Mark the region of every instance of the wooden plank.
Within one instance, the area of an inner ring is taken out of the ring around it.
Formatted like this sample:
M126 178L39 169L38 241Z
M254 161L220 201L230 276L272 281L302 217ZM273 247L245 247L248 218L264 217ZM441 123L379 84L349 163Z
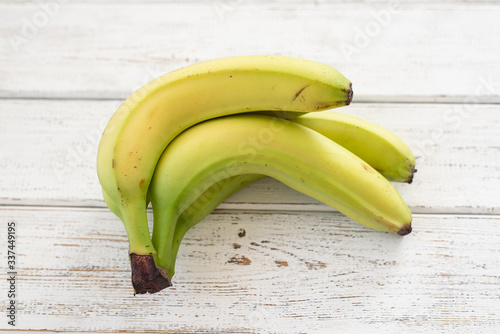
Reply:
M417 171L413 184L395 184L413 212L456 213L480 213L499 214L500 208L497 195L500 187L500 162L498 155L500 141L498 107L494 105L408 104L355 104L339 110L374 122L391 130L402 138L417 155ZM0 112L3 116L0 128L0 205L24 205L96 207L104 207L95 167L95 159L100 135L109 118L121 101L16 100L0 100ZM222 207L226 209L306 210L327 211L331 209L271 179L265 179L252 185L230 198Z
M340 332L432 332L493 333L500 327L500 285L500 260L498 256L500 237L500 216L415 215L414 232L404 238L370 230L334 213L290 213L286 214L223 212L211 215L188 233L181 248L173 287L154 295L132 296L126 239L123 227L117 218L104 209L0 208L1 220L17 222L17 288L18 322L15 329L22 331L61 331L117 333L125 331L155 333L165 332L276 333L327 332L331 327ZM1 290L6 291L5 272L1 272ZM12 329L2 320L0 330ZM1 239L6 240L6 228L1 228ZM247 231L244 237L237 236L241 229ZM3 258L6 249L0 249Z
M306 3L257 3L224 0L200 3L135 4L71 3L63 2L45 9L38 3L0 4L0 59L0 97L85 98L124 98L139 86L164 73L195 62L232 55L255 54L280 54L305 58L327 63L337 68L353 81L357 101L470 102L500 102L500 60L496 43L500 29L500 6L484 4L446 3L431 6L427 3L405 4L397 2L373 4L330 3L325 1Z

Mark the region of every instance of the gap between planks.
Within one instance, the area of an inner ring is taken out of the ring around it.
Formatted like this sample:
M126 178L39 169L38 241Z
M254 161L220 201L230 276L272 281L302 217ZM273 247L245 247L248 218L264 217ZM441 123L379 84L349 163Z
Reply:
M217 208L212 212L215 214L263 214L300 215L304 214L311 215L317 214L322 215L330 213L333 214L342 214L332 208L328 208L331 210L305 210L288 208L286 209L275 209L243 208L239 209L229 208ZM91 206L80 206L46 205L32 205L28 204L24 205L4 205L0 204L0 211L59 211L82 212L111 212L107 207ZM460 217L475 218L487 217L490 219L500 219L500 215L492 213L458 213L436 212L418 212L411 215L415 217ZM148 208L147 213L152 214L152 209ZM305 206L315 206L312 204L310 205L306 204ZM273 204L273 206L278 206L280 205ZM230 203L234 205L238 203Z
M452 96L416 96L418 97L397 95L380 98L372 96L365 96L361 95L354 98L353 103L360 104L404 104L437 105L471 104L464 102L469 96L456 95ZM90 95L88 96L71 96L66 94L58 96L58 95L49 96L23 95L18 96L2 95L0 94L0 100L7 101L52 101L56 102L59 101L63 102L70 101L114 101L118 103L124 102L126 98L120 97L121 96L98 97ZM500 105L500 101L477 100L479 101L472 103L475 105Z

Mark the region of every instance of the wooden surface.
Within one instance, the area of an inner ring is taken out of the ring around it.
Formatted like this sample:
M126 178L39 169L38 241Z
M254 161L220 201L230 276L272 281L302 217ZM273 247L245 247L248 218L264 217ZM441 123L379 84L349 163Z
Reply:
M17 326L9 326L5 314L0 322L1 332L42 333L49 331L76 333L171 332L226 333L500 333L500 133L500 47L500 5L494 1L290 1L192 0L183 2L137 1L0 1L0 206L2 246L7 242L7 222L17 223ZM156 295L132 296L125 231L120 221L104 206L94 165L99 136L110 116L128 94L156 76L185 65L209 59L242 54L282 54L320 61L334 66L354 82L354 104L340 110L387 127L406 141L417 157L417 173L411 185L395 184L414 214L413 233L402 238L366 229L331 209L270 179L263 179L231 197L203 222L188 233L180 251L174 286ZM7 245L0 247L2 310L8 307ZM237 235L242 228L247 232L244 238Z

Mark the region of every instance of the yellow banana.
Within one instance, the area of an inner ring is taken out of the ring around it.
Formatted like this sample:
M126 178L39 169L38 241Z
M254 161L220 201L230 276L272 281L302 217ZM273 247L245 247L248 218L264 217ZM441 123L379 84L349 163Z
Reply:
M208 119L239 113L263 110L286 110L294 112L311 112L348 105L352 98L351 82L340 73L327 65L301 59L279 56L241 56L210 61L192 65L164 75L147 84L127 98L111 118L103 133L99 146L97 160L97 171L107 205L123 222L128 236L132 267L132 282L136 293L152 292L158 289L150 280L168 285L168 278L160 274L152 261L156 252L150 238L146 213L146 199L149 186L158 159L165 148L179 133L191 126Z
M280 117L289 120L307 127L320 133L339 144L361 158L379 172L390 181L403 182L411 183L415 172L415 158L410 148L406 145L404 141L392 132L378 125L360 118L337 112L330 110L312 113L291 113L284 111L270 111L257 113L263 115Z
M412 183L415 170L415 157L409 148L402 140L389 130L365 120L359 118L336 112L330 111L325 111L317 113L310 113L290 119L294 122L312 129L324 135L330 139L338 143L360 157L387 178L392 181Z
M359 118L332 111L323 111L299 116L298 113L274 112L258 113L270 116L275 115L296 122L320 133L352 152L388 179L394 181L411 183L415 169L415 158L408 146L398 137L388 130L375 124ZM221 203L229 196L251 183L265 176L262 175L244 174L230 177L220 181L211 186L204 192L178 217L171 254L171 274L173 277L178 249L186 232L206 217Z
M212 120L197 125L180 134L167 148L158 162L149 193L154 213L153 243L157 251L154 262L169 273L173 273L172 249L177 233L181 235L183 231L176 232L176 224L180 215L208 189L219 181L242 174L258 174L273 177L289 186L338 210L359 223L374 229L404 235L411 231L411 212L392 185L377 171L351 152L319 133L296 123L282 119L260 115L239 115Z

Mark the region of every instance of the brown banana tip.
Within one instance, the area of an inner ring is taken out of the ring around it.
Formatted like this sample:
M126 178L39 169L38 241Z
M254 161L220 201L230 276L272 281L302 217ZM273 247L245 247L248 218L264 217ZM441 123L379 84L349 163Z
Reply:
M133 294L143 294L148 293L152 294L160 291L172 285L167 271L155 266L153 255L139 255L132 253L130 257L132 272L132 283L135 293Z
M412 228L411 225L406 225L404 226L399 230L397 234L401 236L404 236L411 233L412 232Z
M351 101L352 101L353 95L352 83L349 83L348 100L347 98L346 105L350 105Z
M414 176L414 175L417 171L417 168L416 170L414 165L413 167L412 165L410 175L406 182L409 184L411 184L413 180Z

